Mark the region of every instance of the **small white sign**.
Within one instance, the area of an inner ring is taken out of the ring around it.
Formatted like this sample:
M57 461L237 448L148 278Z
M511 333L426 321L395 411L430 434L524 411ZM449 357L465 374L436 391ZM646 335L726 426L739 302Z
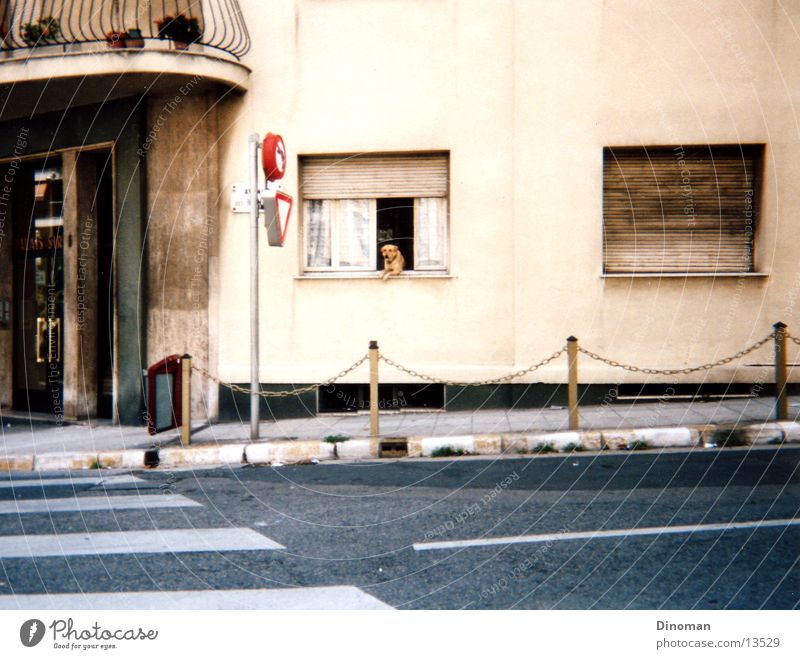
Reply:
M234 183L232 187L231 201L232 211L235 213L250 213L250 188L248 184L244 183Z

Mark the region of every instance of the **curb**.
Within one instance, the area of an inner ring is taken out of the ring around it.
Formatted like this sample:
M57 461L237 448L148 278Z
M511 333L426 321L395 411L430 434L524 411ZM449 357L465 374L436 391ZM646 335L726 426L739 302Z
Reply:
M242 443L217 445L42 454L21 454L0 457L0 472L166 468L249 464L262 465L304 464L335 460L373 460L383 457L388 445L404 444L409 458L509 455L535 455L541 453L612 450L617 451L670 448L718 448L727 446L779 445L800 442L800 423L786 421L761 423L737 427L731 425L589 431L567 431L535 433L477 434L439 437L423 436L386 439L355 438L334 444L319 440L279 440L248 444Z

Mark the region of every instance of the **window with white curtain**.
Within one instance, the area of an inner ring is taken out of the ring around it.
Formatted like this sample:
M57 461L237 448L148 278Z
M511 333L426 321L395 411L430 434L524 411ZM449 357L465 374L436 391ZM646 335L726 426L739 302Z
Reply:
M301 193L303 200L303 227L305 250L304 271L309 272L375 272L383 269L380 247L387 244L397 244L405 260L405 272L421 271L446 272L448 265L448 184L449 156L445 153L422 154L361 154L337 156L306 156L301 158Z

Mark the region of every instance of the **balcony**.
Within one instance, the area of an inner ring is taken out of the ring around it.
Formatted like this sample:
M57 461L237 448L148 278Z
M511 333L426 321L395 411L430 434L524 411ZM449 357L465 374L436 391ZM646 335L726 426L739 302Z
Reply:
M170 92L191 79L204 86L215 86L242 91L246 90L250 70L239 61L250 49L250 37L237 0L0 0L0 105L3 119L28 113L56 110L76 104L94 103L145 92Z

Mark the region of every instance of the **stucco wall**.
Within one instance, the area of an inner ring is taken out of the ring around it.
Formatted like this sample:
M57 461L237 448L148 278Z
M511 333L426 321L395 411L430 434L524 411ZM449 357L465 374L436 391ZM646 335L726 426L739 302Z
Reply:
M769 332L777 319L792 325L800 285L795 225L799 194L792 185L797 167L798 125L793 106L800 69L795 27L800 26L799 11L764 0L735 8L720 0L667 3L612 0L569 3L527 0L517 2L365 0L334 2L299 0L295 2L242 3L254 43L245 61L254 71L246 97L225 104L220 113L221 139L219 373L230 381L249 380L247 218L227 210L230 184L247 180L246 139L250 131L282 133L291 154L286 189L297 196L297 156L302 154L445 149L450 151L450 279L301 279L300 209L296 209L284 249L261 247L262 380L266 382L313 382L328 377L363 353L369 339L377 339L387 354L416 368L449 377L476 378L526 366L558 348L570 333L598 352L646 366L678 366L709 361L733 353ZM602 277L602 146L725 143L766 143L760 223L756 234L758 278ZM582 381L615 382L625 373L581 360ZM688 378L757 380L764 369L706 372ZM529 380L563 382L566 366L557 362ZM745 359L745 363L769 362L768 348ZM385 379L407 379L386 371ZM366 371L349 379L365 381Z
M146 230L148 307L147 312L147 363L152 364L171 354L190 354L195 365L208 369L213 352L209 348L209 264L216 256L216 239L218 188L216 101L215 96L193 93L191 81L176 87L174 94L148 98L148 130L141 149L146 153L148 188L148 213ZM203 418L216 415L217 388L196 374L193 378L192 412Z

